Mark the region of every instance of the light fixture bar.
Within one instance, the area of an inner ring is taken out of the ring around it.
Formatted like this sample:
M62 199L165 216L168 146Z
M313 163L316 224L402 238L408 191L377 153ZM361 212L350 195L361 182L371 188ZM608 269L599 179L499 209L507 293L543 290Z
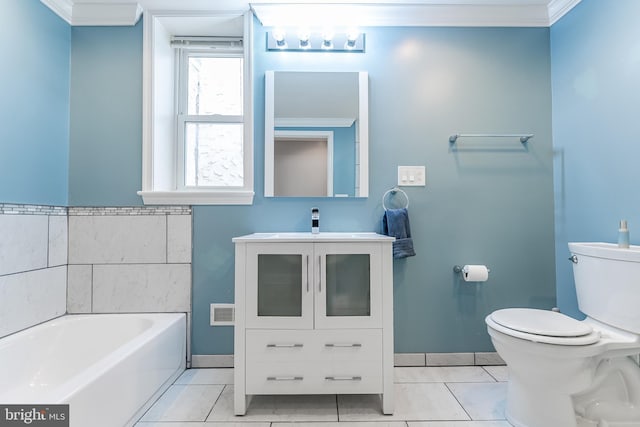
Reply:
M362 33L344 32L340 33L338 32L328 35L327 32L316 31L306 32L302 33L294 30L276 30L267 32L267 51L287 51L310 52L352 52L361 53L365 51L365 35Z

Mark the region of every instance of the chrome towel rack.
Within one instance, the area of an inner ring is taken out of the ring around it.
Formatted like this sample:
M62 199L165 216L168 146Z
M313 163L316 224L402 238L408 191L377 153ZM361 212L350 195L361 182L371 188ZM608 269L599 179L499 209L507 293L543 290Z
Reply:
M449 137L449 144L455 144L458 138L500 138L518 138L522 144L527 143L530 139L534 137L534 134L454 134Z
M409 206L409 198L406 192L396 186L386 191L382 197L382 204L385 211L388 210L387 205L386 207L385 201L388 195L397 193L398 192L402 193L402 194L406 200L406 202L404 208L408 208Z

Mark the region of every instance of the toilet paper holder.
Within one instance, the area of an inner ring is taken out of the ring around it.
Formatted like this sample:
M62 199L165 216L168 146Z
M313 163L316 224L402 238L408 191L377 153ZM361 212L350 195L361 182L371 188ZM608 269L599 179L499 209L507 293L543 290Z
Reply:
M459 265L455 265L453 268L453 271L458 274L462 273L464 269L464 267ZM487 272L489 272L491 271L488 267L487 270Z

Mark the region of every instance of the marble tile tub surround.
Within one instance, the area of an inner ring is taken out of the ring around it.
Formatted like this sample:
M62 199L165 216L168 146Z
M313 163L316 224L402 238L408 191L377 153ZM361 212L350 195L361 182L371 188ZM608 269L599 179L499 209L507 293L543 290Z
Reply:
M68 312L73 313L161 312L191 312L191 208L179 207L69 207L69 263L68 286Z
M32 205L0 204L0 281L0 337L7 335L65 314L66 310L67 241L67 209L62 207Z

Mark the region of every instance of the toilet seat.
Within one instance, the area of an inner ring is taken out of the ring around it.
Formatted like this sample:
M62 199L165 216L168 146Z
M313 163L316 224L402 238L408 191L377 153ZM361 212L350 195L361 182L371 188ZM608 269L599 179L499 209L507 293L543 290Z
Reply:
M511 336L535 342L560 345L587 345L597 343L600 339L600 333L596 331L588 324L556 312L544 310L524 308L511 308L494 311L487 318L487 324L494 329Z

